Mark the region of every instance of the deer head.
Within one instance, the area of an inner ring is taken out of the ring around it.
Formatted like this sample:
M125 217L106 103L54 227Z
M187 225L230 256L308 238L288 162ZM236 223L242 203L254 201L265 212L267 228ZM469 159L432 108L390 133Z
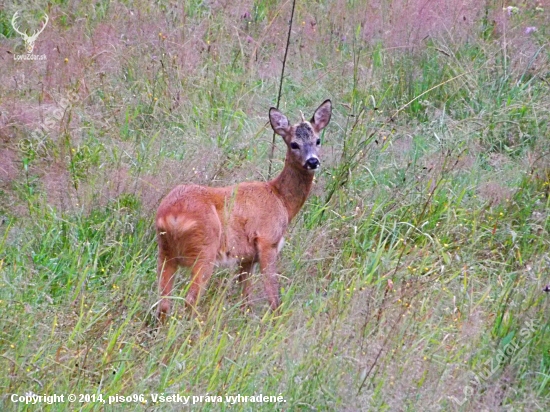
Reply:
M26 33L19 30L17 26L18 26L17 20L19 16L17 11L13 16L11 23L14 30L20 35L21 35L25 43L25 48L27 53L30 54L32 53L34 48L34 44L39 34L43 31L47 24L49 19L48 15L44 12L44 21L41 29L35 32L30 36Z
M318 134L327 126L330 121L332 110L331 100L327 100L318 107L313 116L308 122L301 111L301 122L295 125L290 125L287 117L275 108L271 108L269 114L270 120L273 130L283 138L288 148L286 161L295 167L312 173L320 167L320 161L318 156L318 152L321 141Z

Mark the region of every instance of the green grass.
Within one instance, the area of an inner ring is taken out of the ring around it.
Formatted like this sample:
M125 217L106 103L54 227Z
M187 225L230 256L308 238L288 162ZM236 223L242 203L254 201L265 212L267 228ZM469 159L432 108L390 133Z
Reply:
M290 4L270 0L224 6L194 1L178 7L169 2L82 2L74 6L62 1L48 9L50 25L36 42L35 53L45 53L54 70L38 62L9 60L0 83L0 184L0 371L1 410L179 410L182 404L154 403L151 394L207 396L188 409L204 410L407 410L544 410L550 399L549 296L541 290L550 282L549 56L544 36L549 26L548 12L524 7L518 15L506 16L498 7L480 8L475 21L463 20L467 36L454 31L453 20L406 48L423 25L389 10L381 12L359 2L311 2L297 5L281 108L294 121L302 109L307 116L324 99L331 98L335 106L333 118L323 137L322 169L306 205L291 225L280 259L282 309L272 314L262 293L260 274L254 276L254 304L243 312L235 274L227 269L216 271L199 306L200 315L191 318L182 304L190 277L183 272L178 276L174 312L165 326L157 328L152 315L157 300L154 213L162 196L178 183L228 185L242 180L266 180L272 132L266 128L268 110L276 100ZM11 402L11 394L51 394L137 397L111 406L96 402L27 405ZM21 39L12 34L9 21L15 9L0 11L0 35L12 51L20 48ZM236 395L282 396L285 402L257 403L212 402ZM61 117L53 114L56 103L70 95L74 98ZM34 123L25 120L26 107L42 108ZM278 141L273 170L280 171L284 154ZM43 48L52 40L64 42L55 53ZM376 36L362 23L368 15ZM537 26L535 34L523 34L526 26ZM33 134L41 121L45 131Z

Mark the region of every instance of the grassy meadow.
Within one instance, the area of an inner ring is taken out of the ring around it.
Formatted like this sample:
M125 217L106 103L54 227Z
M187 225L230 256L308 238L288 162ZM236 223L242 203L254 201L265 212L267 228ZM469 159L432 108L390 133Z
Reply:
M179 271L173 315L158 329L153 316L157 299L154 215L161 198L178 183L224 186L247 180L267 180L281 170L286 147L278 136L269 175L272 135L267 112L277 101L293 1L54 0L49 1L5 2L0 7L0 371L0 407L1 411L224 410L345 411L546 411L550 402L550 295L542 290L550 283L550 5L546 1L346 0L296 2L279 108L294 122L330 97L334 106L332 121L322 135L321 165L312 194L290 227L279 261L282 307L279 313L270 312L259 275L254 275L253 305L243 312L236 274L227 268L216 270L193 318L182 304L190 276ZM21 31L35 31L45 11L50 19L32 51L45 60L16 60L26 47L10 22L18 10ZM13 396L66 394L62 403L28 405L13 401ZM228 402L225 396L282 396L279 402ZM187 404L154 400L152 394L197 396ZM67 402L67 394L77 394L76 402Z

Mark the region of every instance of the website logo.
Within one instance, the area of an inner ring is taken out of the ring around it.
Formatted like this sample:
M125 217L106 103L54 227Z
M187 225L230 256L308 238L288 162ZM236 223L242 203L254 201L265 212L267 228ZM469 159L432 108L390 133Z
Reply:
M36 55L32 54L36 40L48 24L49 18L45 12L42 21L42 27L38 30L34 31L32 35L27 34L27 31L20 31L20 24L18 20L20 19L19 12L15 12L12 18L11 23L14 30L17 33L21 36L25 44L26 55L14 55L14 60L45 60L47 56L43 55Z

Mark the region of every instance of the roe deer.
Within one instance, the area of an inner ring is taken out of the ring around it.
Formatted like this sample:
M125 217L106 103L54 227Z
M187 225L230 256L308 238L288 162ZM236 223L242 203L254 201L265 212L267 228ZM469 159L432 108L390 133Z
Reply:
M318 151L320 144L319 133L330 121L332 109L331 100L326 100L317 109L309 122L304 119L292 127L285 116L274 107L268 112L273 131L283 138L287 146L284 168L276 178L267 182L245 182L229 187L208 187L196 185L181 185L174 188L162 201L157 212L156 225L159 252L158 261L158 277L160 297L157 314L163 321L171 308L170 296L173 290L174 276L178 266L191 267L192 279L186 299L187 305L194 308L208 281L217 263L238 263L240 267L239 281L243 284L243 293L246 303L249 299L250 289L250 275L254 264L259 262L266 294L272 309L276 309L280 303L278 281L276 271L276 259L284 241L283 236L291 220L302 207L311 189L315 170L320 166Z

